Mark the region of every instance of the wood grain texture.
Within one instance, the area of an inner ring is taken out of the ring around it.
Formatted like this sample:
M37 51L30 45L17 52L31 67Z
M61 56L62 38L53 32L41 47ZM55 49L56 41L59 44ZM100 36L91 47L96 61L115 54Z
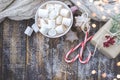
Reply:
M33 33L31 37L27 37L24 33L24 29L25 30L27 26L31 26L34 22L34 20L32 19L25 21L14 21L7 19L2 23L0 25L0 76L0 80L113 80L113 78L116 78L117 74L120 74L120 67L119 67L115 64L120 61L120 55L116 58L111 60L106 57L103 55L97 50L96 54L91 58L88 64L81 64L78 60L73 63L69 64L68 64L64 61L64 57L67 52L73 47L83 40L84 34L81 32L77 31L77 33L79 40L72 43L68 41L65 40L66 36L60 37L62 38L52 39L43 36L42 34L38 33L37 34ZM104 23L100 22L92 21L92 23L96 23L97 24L97 28L92 28L90 33L91 35L98 31L99 29ZM80 49L78 49L69 57L71 58L78 54ZM92 51L94 49L94 45L93 47L89 42L87 45ZM84 59L88 56L87 51L86 49L84 52ZM103 78L102 76L103 72L107 74L106 78ZM92 70L96 70L96 74L91 74ZM76 31L73 27L72 29L74 31Z
M1 23L0 26L0 73L1 77L0 75L0 80L2 80L2 48L3 44L2 46L3 40L3 35L2 37L3 31L3 23Z
M11 21L7 19L6 19L3 24L4 28L3 26L3 55L2 60L3 64L2 62L3 76L3 80L24 80L25 74L25 60L26 46L25 42L26 44L26 39L24 35L22 35L25 29L24 30L25 26L25 21L18 22L16 21Z

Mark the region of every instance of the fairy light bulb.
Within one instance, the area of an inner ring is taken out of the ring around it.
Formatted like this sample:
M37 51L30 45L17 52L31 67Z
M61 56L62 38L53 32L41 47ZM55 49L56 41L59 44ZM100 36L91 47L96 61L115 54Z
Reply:
M94 4L98 6L99 5L104 3L100 0L101 1L94 1Z
M103 73L102 76L104 78L106 78L107 74L105 73Z
M100 11L102 11L103 13L104 9L103 7L99 7Z
M101 0L99 2L99 4L102 4L104 2Z
M92 70L91 74L96 74L96 70Z
M114 10L118 10L118 9L115 5Z
M78 1L77 0L77 5L80 6L82 4Z
M115 77L113 80L117 80Z
M107 13L111 13L111 10L107 10Z
M103 2L108 3L108 0L103 0Z
M115 13L118 14L119 14L119 10L115 10Z
M94 0L90 0L88 1L92 3L93 1Z
M95 17L97 16L96 13L92 13L92 16Z
M120 79L120 74L117 74L117 78Z
M95 28L96 28L96 24L92 24L92 27Z
M120 62L117 62L117 66L120 67Z
M105 20L106 18L106 16L102 16L102 19Z

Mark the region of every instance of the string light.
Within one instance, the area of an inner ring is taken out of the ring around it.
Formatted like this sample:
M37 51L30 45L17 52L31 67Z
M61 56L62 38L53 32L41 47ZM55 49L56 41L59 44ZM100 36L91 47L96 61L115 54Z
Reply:
M117 78L120 79L120 74L117 74Z
M118 9L115 5L114 10L118 10Z
M80 6L82 4L78 1L77 0L77 5Z
M107 13L111 13L111 10L107 10Z
M106 16L102 16L102 19L105 20L106 18Z
M92 13L92 16L95 17L97 16L96 13Z
M102 76L104 78L106 78L107 74L105 73L103 73Z
M98 1L94 1L94 5L99 5Z
M89 2L93 2L93 0L89 0Z
M94 1L94 4L98 6L99 5L104 3L101 1Z
M117 66L120 67L120 62L117 62Z
M101 9L99 10L104 11L104 8L102 7L99 8Z
M92 70L91 74L96 74L96 70Z
M95 28L96 28L96 24L92 24L92 27Z
M119 10L116 10L115 13L118 14L119 14Z
M108 0L103 0L103 2L108 3Z
M113 80L117 80L115 77Z

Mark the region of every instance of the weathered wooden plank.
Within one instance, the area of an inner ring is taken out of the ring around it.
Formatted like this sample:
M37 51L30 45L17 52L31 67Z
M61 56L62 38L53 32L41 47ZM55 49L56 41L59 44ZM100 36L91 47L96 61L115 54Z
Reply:
M38 33L36 35L34 32L32 36L27 38L28 39L27 44L27 58L26 56L27 62L26 61L27 65L27 76L28 80L51 80L52 78L52 50L50 49L49 48L50 45L48 45L49 43L49 38L45 38L42 34ZM29 22L28 21L28 25L32 25L33 23L33 21Z
M3 80L24 80L25 78L24 79L25 75L25 55L26 49L25 51L26 45L26 38L24 34L24 32L26 24L25 23L27 22L23 21L19 21L21 22L16 21L12 21L8 19L6 19L3 24L3 55L4 53L2 61L3 62L2 66L3 72L2 70L4 77L3 75Z
M120 76L120 65L119 67L120 63L118 66L118 62L120 62L120 54L116 57L118 58L113 59L114 63L113 65L115 66L112 68L112 73L113 71L114 78L117 78L118 73Z
M33 36L33 33L31 37L28 37L27 35L27 43L26 50L27 48L26 57L26 74L27 72L26 76L27 80L34 80L32 79L37 80L38 80L37 76L38 78L37 73L38 75L38 68L36 54L36 44L33 43L35 43L34 40L36 39L36 35L34 34ZM27 21L27 26L25 27L30 26L33 24L33 20L29 20L31 21Z
M63 60L65 67L65 71L68 73L63 77L66 77L67 80L77 80L78 78L78 74L77 76L78 72L78 62L76 61L70 64L66 63L65 64L65 60L64 62ZM64 56L63 54L62 59L64 60L64 57L67 52L72 48L76 46L78 43L78 41L76 41L72 43L68 41L64 41L66 40L62 41L65 43L63 43L64 45L63 49L64 53ZM78 50L76 50L73 55L70 56L70 58L74 58L78 53Z
M76 45L76 42L72 44L71 42L67 41L65 41L65 36L62 37L54 40L53 40L52 44L53 42L53 80L77 80L77 62L76 62L72 64L68 64L64 61L64 57L65 55L71 48L72 47Z
M3 38L3 24L1 22L0 27L0 73L1 77L0 75L0 80L2 80L2 75L3 77L2 70L2 48L3 44L2 46Z
M61 38L53 39L51 41L52 46L51 46L53 58L53 78L51 79L56 80L65 80L66 77L64 76L65 72L66 72L64 68L65 68L65 66L63 62L63 54L64 56L63 47L63 43L64 45L63 41L64 39L62 36Z

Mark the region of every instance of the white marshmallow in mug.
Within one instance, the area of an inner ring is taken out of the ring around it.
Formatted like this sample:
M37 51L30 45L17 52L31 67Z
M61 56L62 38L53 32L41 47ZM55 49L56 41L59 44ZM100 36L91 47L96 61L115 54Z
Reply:
M40 19L40 25L41 27L47 24L44 19Z
M63 18L62 24L69 27L72 21L72 19L68 18Z
M70 13L68 9L63 8L62 10L61 8L60 15L62 15L64 17L69 17L69 15Z
M55 26L55 20L48 20L48 24L50 28L55 28L56 24Z
M50 12L46 9L39 9L38 12L38 16L44 18L48 17L48 12Z
M54 19L58 16L58 12L54 10L52 11L51 11L49 15L49 19Z
M48 33L49 29L48 27L41 27L40 30L41 33L45 35Z
M62 16L58 16L56 19L56 24L62 24L62 18L63 20Z
M41 26L40 20L42 19L38 18L36 24L37 22L38 27L42 27Z
M55 29L51 29L50 31L49 29L48 35L51 36L55 36L57 33Z
M49 10L49 12L53 10L55 9L53 8L55 8L53 4L47 4L46 7L47 10Z
M65 26L61 25L59 26L58 26L54 29L56 30L58 34L64 33L65 29Z
M55 4L55 11L59 12L57 13L59 14L62 7L62 5L60 4Z

